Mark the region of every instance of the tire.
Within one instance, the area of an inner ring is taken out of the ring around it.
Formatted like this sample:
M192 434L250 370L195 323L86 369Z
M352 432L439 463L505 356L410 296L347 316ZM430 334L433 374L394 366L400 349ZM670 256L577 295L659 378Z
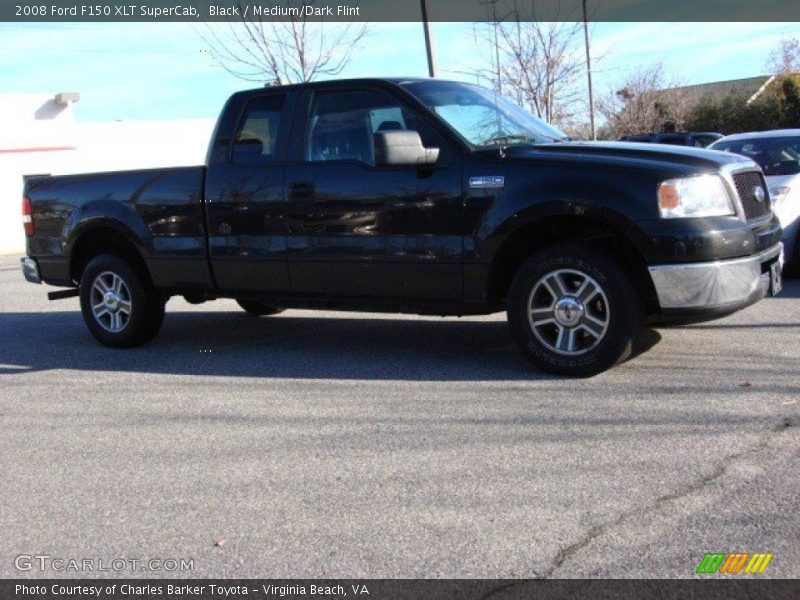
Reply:
M237 304L250 315L256 317L275 315L281 313L284 309L273 307L256 301L245 299L236 299Z
M513 338L525 355L540 368L555 374L580 377L587 377L604 371L628 358L632 352L643 323L643 310L639 294L627 275L612 259L594 250L576 245L562 245L538 252L519 269L511 285L508 300L508 320Z
M785 256L786 262L783 269L784 275L788 278L796 278L800 277L800 231L798 231L795 236L793 247L794 248L785 250Z
M147 276L141 273L122 258L109 254L103 254L91 259L84 270L79 284L81 309L86 326L97 341L106 346L116 348L127 348L141 345L151 340L158 333L163 321L165 300L152 286Z

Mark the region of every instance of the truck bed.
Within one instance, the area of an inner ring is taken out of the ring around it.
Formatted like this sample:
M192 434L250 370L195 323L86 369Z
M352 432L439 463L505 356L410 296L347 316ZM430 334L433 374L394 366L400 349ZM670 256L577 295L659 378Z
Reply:
M36 256L43 281L56 285L75 285L70 259L74 245L81 237L82 228L92 227L94 236L107 235L124 236L134 244L147 264L155 284L183 285L189 288L208 289L212 287L206 256L206 234L203 214L202 195L205 167L197 166L34 177L26 179L25 194L31 201L34 235L28 238L28 256Z

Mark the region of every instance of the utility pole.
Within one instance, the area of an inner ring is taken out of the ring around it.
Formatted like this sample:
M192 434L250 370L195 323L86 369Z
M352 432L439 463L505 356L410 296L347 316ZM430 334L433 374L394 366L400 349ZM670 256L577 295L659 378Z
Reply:
M587 7L587 0L582 0L583 14L585 40L586 60L587 69L588 89L589 107L590 123L592 140L596 140L596 133L594 109L594 104L592 80L591 58L590 51L590 45L588 28Z
M430 22L428 20L426 0L420 0L422 19L424 31L429 76L432 78L436 77L436 71L435 54L433 38Z
M491 13L494 41L494 46L496 78L496 85L495 87L498 94L502 95L502 85L501 76L500 55L498 33L498 28L499 24L497 18L497 12L496 5L499 0L484 0L478 3L484 5L491 5Z

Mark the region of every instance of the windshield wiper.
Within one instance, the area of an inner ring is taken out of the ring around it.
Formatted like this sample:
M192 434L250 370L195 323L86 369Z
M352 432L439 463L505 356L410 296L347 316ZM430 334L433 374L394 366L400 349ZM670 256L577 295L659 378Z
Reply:
M570 141L569 137L561 138L557 138L538 133L537 136L533 136L525 134L504 134L495 136L483 141L480 145L486 146L489 145L494 145L507 146L513 143L538 143L539 141L558 142Z
M522 134L504 134L502 135L496 135L485 140L479 145L507 145L514 142L529 143L536 143L537 139L533 136Z

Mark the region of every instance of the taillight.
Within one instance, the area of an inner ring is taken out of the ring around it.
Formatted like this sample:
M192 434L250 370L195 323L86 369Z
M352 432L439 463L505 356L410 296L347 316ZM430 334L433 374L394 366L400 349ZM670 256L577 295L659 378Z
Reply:
M32 218L32 207L30 199L27 197L23 197L22 204L22 212L24 228L26 236L34 236L34 226Z

